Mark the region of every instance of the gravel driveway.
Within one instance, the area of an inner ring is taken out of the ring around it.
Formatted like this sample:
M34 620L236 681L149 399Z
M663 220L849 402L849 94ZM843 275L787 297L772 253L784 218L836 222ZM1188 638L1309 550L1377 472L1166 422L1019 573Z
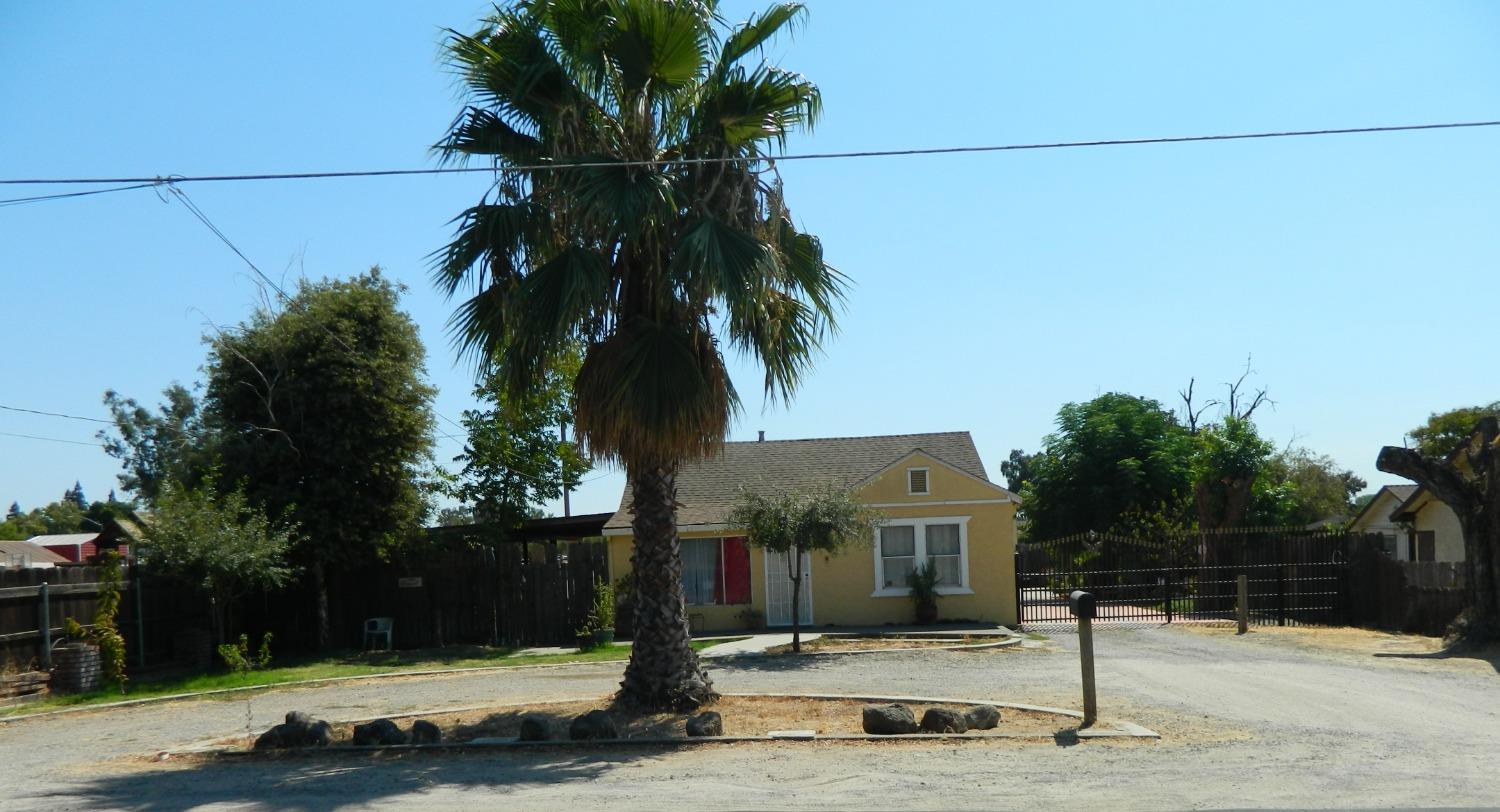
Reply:
M278 691L247 699L165 704L0 725L0 767L10 791L0 794L0 808L283 808L317 810L369 806L648 808L1037 808L1043 805L1118 809L1433 806L1487 806L1500 803L1500 679L1492 662L1393 657L1308 645L1308 637L1262 633L1240 638L1221 632L1163 627L1103 630L1096 636L1102 712L1160 730L1162 743L1020 744L974 742L925 745L737 745L686 750L626 748L618 752L530 751L441 757L299 758L228 764L158 764L122 757L269 726L293 707L335 720L443 707L602 695L619 680L617 664L377 681ZM1044 647L1014 651L893 653L810 659L719 662L713 673L720 690L920 694L1077 706L1076 640L1060 634Z

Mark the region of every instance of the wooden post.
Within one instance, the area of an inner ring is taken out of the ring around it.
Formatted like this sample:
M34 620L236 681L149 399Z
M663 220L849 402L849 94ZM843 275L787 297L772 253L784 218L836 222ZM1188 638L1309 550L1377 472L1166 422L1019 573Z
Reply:
M1237 579L1237 589L1238 593L1237 612L1238 627L1237 634L1246 634L1248 630L1248 616L1249 612L1248 599L1248 575L1240 574Z
M41 639L41 658L44 670L49 670L52 664L51 651L51 637L49 584L44 580L40 585L38 590L39 604L39 616Z
M142 580L138 575L134 580L134 597L136 620L136 629L137 663L138 667L144 669L146 665L142 588Z
M1091 620L1088 616L1080 616L1079 621L1079 638L1084 706L1084 718L1081 727L1090 727L1097 722L1097 705Z

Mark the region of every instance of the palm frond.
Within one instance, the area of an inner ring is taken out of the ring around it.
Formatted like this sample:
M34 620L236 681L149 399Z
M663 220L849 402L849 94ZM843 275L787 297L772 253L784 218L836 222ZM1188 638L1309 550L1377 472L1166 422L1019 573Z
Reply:
M632 95L644 93L653 86L669 91L682 89L694 83L705 70L709 43L708 9L700 2L661 2L657 0L610 0L609 6L614 19L605 47L610 60L618 70L625 89Z
M821 92L802 75L766 66L761 66L751 73L739 67L731 70L721 83L706 89L696 113L693 128L695 133L714 137L731 146L774 140L778 147L784 147L786 137L793 129L813 127L821 114Z
M753 51L761 47L789 24L794 25L806 18L806 7L801 3L781 3L772 6L758 15L753 15L744 22L736 26L725 40L718 58L717 72L722 76L737 62Z
M529 164L541 161L544 157L542 143L534 136L521 131L489 110L469 106L450 127L447 137L433 147L443 162L462 161L471 156L495 156L516 164Z
M547 211L528 200L501 204L482 203L464 211L453 221L458 223L454 240L445 248L434 253L433 281L450 298L467 279L478 290L516 275L519 261L527 242L546 232L550 218Z
M671 463L706 456L720 448L738 400L711 335L696 324L658 321L637 316L620 325L613 336L589 348L575 384L578 432L591 456L597 460Z

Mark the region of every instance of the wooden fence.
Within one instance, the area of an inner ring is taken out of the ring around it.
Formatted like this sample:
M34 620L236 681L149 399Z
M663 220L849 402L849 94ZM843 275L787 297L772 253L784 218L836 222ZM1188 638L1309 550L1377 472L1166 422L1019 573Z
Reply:
M361 648L364 623L367 618L386 617L395 619L393 642L397 649L461 644L508 645L562 644L571 642L591 607L595 579L607 578L605 546L596 542L451 545L425 555L356 570L340 570L329 573L329 606L332 648ZM71 617L87 627L97 611L98 566L68 566L38 570L0 570L0 671L24 671L46 665L45 644L62 638L64 618ZM117 625L126 641L128 666L137 674L160 669L200 667L207 653L205 633L209 626L206 598L190 584L131 570L126 573ZM273 650L278 656L316 649L316 595L305 580L280 590L251 595L238 602L230 611L231 635L245 633L255 640L268 631L274 634ZM47 583L48 634L41 628L42 583Z
M1375 544L1360 544L1351 551L1348 571L1350 603L1350 623L1354 625L1435 636L1442 635L1451 621L1463 610L1465 601L1466 570L1463 562L1415 562L1394 560L1381 553Z

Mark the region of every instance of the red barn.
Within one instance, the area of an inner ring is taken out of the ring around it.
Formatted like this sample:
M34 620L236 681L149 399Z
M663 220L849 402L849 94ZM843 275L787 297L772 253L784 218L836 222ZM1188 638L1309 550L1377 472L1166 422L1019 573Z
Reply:
M80 533L78 534L62 534L33 536L25 541L40 546L67 559L71 563L85 563L98 553L97 544L99 533Z

